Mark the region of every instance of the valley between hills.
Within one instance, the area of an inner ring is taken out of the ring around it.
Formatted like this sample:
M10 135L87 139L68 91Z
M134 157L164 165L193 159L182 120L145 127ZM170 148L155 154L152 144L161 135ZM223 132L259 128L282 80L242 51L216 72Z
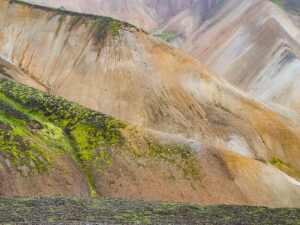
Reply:
M104 1L66 2L60 10L61 1L40 1L44 6L14 0L0 0L0 186L0 195L19 198L0 198L0 211L8 210L8 201L13 201L22 210L35 205L43 206L43 201L53 204L74 201L87 206L89 210L97 206L110 207L107 201L130 199L137 199L146 201L128 202L129 212L122 208L118 218L112 211L107 220L113 223L184 223L187 219L179 215L190 214L190 224L197 223L204 210L208 214L220 211L220 220L213 218L206 220L207 224L237 224L241 222L256 223L255 216L264 224L273 224L264 213L270 215L278 213L265 207L277 208L282 214L276 217L281 224L296 224L300 222L299 209L286 209L300 207L300 123L298 94L300 22L297 1L286 2L261 0L257 1L216 0L208 1L155 1L124 1L120 4ZM67 220L58 214L52 215L46 213L42 220L73 223L81 220L72 216ZM15 217L11 216L0 222L41 222L40 218ZM94 214L93 218L85 214L83 222L99 222L99 215ZM135 204L145 207L149 217L142 217ZM74 199L57 195L95 197ZM231 207L201 206L198 205L236 205ZM46 196L50 197L29 198L24 200L22 196ZM243 211L242 205L247 205L249 210ZM170 203L158 201L181 202L187 203ZM90 201L96 201L90 208ZM163 211L162 217L156 216Z

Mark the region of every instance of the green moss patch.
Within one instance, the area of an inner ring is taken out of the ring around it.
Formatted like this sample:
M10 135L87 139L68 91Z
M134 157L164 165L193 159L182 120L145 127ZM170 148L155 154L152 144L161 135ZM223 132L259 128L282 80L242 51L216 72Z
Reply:
M170 32L168 32L163 34L163 39L168 42L170 41L177 36L177 33L174 31Z
M300 172L299 172L293 168L288 164L285 163L280 159L276 157L275 158L274 156L270 162L271 164L288 175L298 180L299 182L300 180Z
M4 79L0 79L0 102L2 106L0 112L0 120L7 129L2 131L0 150L6 153L8 159L18 168L25 165L30 168L35 168L42 172L47 171L47 168L51 168L54 160L42 146L46 146L58 156L65 154L71 154L84 173L91 188L93 189L93 182L91 178L91 171L94 165L99 169L104 170L106 166L112 164L113 160L109 153L111 147L118 148L124 144L124 139L121 134L120 129L124 129L128 123L116 120L109 116L93 111L54 95L44 92L19 84L8 81Z
M161 38L168 42L170 41L177 36L177 33L174 31L169 32L165 32L164 30L166 26L163 27L155 32L151 34L153 35Z
M46 172L48 168L52 168L54 160L50 154L46 152L43 148L34 142L25 138L27 135L21 128L12 126L10 124L6 123L0 121L0 150L5 153L7 157L17 169L21 172L21 167L26 166L31 169L36 170L40 172Z
M199 161L189 146L166 145L163 145L156 143L148 141L149 151L148 155L151 157L155 157L172 165L174 165L179 169L183 171L184 178L188 179L188 180L192 179L193 180L201 180L201 177L199 171Z

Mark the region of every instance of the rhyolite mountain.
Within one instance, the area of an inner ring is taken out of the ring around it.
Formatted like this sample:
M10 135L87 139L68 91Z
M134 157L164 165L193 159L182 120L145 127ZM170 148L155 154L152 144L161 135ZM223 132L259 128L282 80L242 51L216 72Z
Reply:
M58 8L62 6L70 10L79 12L90 13L105 16L110 16L122 20L127 21L150 32L154 32L154 35L159 36L177 46L181 46L206 20L214 16L218 10L222 7L227 0L190 0L186 1L180 0L166 0L162 1L158 0L125 0L121 1L115 0L111 1L103 0L78 0L74 1L42 0L26 0L26 2Z
M165 1L157 0L113 0L109 1L105 0L78 0L74 1L66 0L68 1L48 0L29 0L25 2L58 8L62 6L67 9L73 11L95 14L105 16L109 16L132 23L137 26L147 30L148 31L152 31L161 24L165 23L168 19L185 9L190 5L197 0L163 0ZM207 4L209 5L212 0L209 0Z
M1 113L2 129L1 175L5 177L1 184L2 195L42 195L53 193L90 195L95 194L110 197L124 197L157 200L187 201L205 204L241 204L278 206L299 206L300 198L299 175L300 131L299 120L283 115L234 87L210 69L159 38L147 35L144 31L129 24L111 18L77 13L42 7L16 1L1 0L0 17L0 34L1 71L3 78L0 87L2 103ZM42 92L12 82L23 83L47 92ZM50 94L55 94L82 105L77 105ZM96 110L91 111L81 106Z
M231 1L215 16L216 20L211 19L201 28L183 45L182 49L189 54L209 66L232 83L256 98L267 103L275 109L287 115L289 114L298 117L300 111L299 90L300 61L299 60L300 52L299 43L300 32L299 27L299 16L294 11L290 11L287 4L282 9L270 1ZM274 1L274 3L285 2L283 1ZM296 6L292 9L297 10Z
M300 3L296 0L252 0L248 1L230 0L199 0L183 2L179 0L169 1L141 0L116 2L110 1L75 1L79 5L66 1L43 1L27 0L31 2L57 7L64 4L71 9L83 12L88 12L115 17L132 23L149 31L181 49L199 61L207 65L218 73L231 83L237 86L254 97L264 102L286 116L295 117L299 120L298 115L300 109L298 81L299 75L299 53Z

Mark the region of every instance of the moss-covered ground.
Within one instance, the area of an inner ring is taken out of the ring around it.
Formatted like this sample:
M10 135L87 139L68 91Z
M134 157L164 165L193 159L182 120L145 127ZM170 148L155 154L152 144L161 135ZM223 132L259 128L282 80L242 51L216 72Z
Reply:
M130 155L135 163L147 162L150 168L158 167L162 163L171 167L175 167L182 172L182 177L188 181L201 181L201 175L199 171L200 166L196 157L189 146L171 144L167 145L163 145L150 137L146 138L136 139L134 144L122 137L122 130L129 126L132 135L138 135L138 129L134 126L122 121L117 120L107 115L94 111L51 94L0 78L0 153L5 156L18 171L22 174L22 168L26 167L31 171L35 171L41 173L47 172L55 166L55 162L59 162L59 157L65 154L70 154L84 174L91 190L91 195L97 195L93 179L93 174L96 170L105 171L108 167L117 169L119 164L115 159L121 155L126 156ZM157 166L152 166L155 161Z
M54 95L44 92L2 79L0 79L0 149L18 170L26 165L28 168L37 170L40 172L45 172L52 167L52 163L55 161L52 155L58 157L63 154L71 154L74 159L84 172L91 187L93 190L93 183L90 176L91 165L97 165L98 168L104 170L106 166L112 163L112 158L105 152L113 146L117 147L122 145L124 141L119 129L124 129L127 125L125 122L119 121L109 116L93 111ZM51 154L46 150L50 150Z
M238 206L221 205L213 206L205 206L183 203L160 202L156 201L151 202L136 200L76 197L51 196L47 197L20 197L16 198L8 197L0 197L0 223L5 224L25 223L28 224L39 224L47 222L53 222L56 224L151 224L228 224L232 225L237 224L259 224L261 225L268 224L272 225L277 224L300 224L300 209L287 208L277 209L273 209L262 207Z

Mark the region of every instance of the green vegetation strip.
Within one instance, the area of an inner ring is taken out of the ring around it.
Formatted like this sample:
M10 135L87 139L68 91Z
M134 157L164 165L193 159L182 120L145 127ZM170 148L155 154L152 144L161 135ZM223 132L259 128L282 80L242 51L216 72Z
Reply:
M267 224L300 224L300 209L287 208L279 209L272 209L264 207L236 206L225 205L209 206L203 206L184 203L175 203L152 201L154 202L125 199L112 199L98 198L76 197L51 196L47 197L20 197L16 198L8 197L0 197L0 222L5 224L26 222L27 223L36 223L51 222L67 224L89 224L93 223L116 224L131 224L135 223L142 224L240 224L258 224L262 225Z
M278 169L282 171L288 175L294 178L299 181L300 181L300 172L299 172L293 168L288 164L283 162L283 161L276 157L273 157L271 161L269 162Z
M169 41L170 41L175 37L177 36L177 33L173 31L174 32L168 32L163 34L163 39L168 42Z
M32 169L36 169L40 172L46 172L48 168L52 168L54 159L45 148L45 146L58 156L62 154L71 154L83 171L92 190L94 189L91 177L91 166L96 165L99 169L104 170L106 166L112 163L112 159L108 152L113 145L116 148L122 146L124 141L119 129L124 129L127 125L125 122L119 121L109 116L91 110L54 95L44 92L0 78L0 149L18 170L24 166Z

